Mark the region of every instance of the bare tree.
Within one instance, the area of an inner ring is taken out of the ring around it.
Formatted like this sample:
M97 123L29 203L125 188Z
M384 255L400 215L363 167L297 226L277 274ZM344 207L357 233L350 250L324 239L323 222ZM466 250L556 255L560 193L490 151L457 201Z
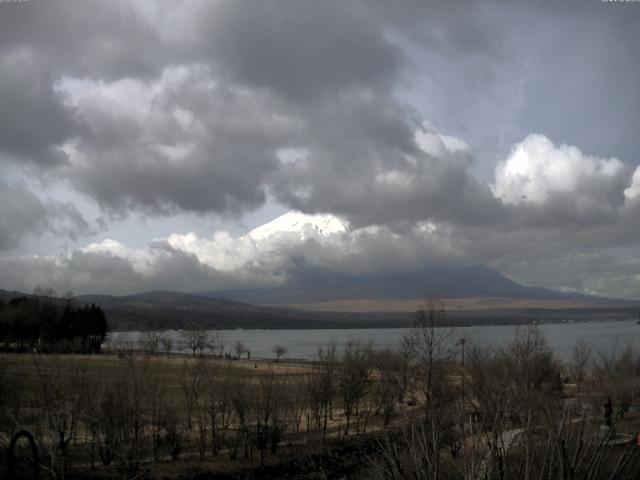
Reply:
M92 396L90 401L86 402L86 422L98 452L104 465L113 465L122 478L132 478L137 473L144 454L145 427L149 421L157 421L147 408L149 396L153 395L157 400L161 396L156 388L147 389L152 370L149 356L136 354L134 350L122 349L119 354L118 368L114 377L107 382L94 385L94 391L98 393ZM157 384L161 379L157 379L153 383ZM155 375L162 375L159 371Z
M231 378L230 387L230 397L235 419L235 436L231 439L229 452L232 459L236 458L242 446L245 459L252 455L252 449L254 445L252 441L252 430L251 432L252 419L255 411L254 406L255 398L251 390L253 387L250 382L250 378L246 374L236 375Z
M227 339L223 332L216 331L213 336L209 344L214 353L218 358L222 359L224 354L227 343Z
M231 404L232 392L231 383L234 373L228 365L222 370L215 364L208 365L207 382L204 389L203 395L206 406L211 437L211 449L212 455L216 455L224 443L225 439L225 434L231 422Z
M541 329L536 324L523 328L518 328L512 340L503 351L508 358L513 382L524 390L528 391L540 388L546 381L555 381L558 372L557 365L554 361L552 352Z
M552 353L541 330L535 326L517 329L511 341L501 348L481 348L472 344L467 350L469 360L467 364L472 377L471 388L483 411L488 412L492 415L502 415L508 409L512 418L518 418L521 423L539 419L530 419L531 412L540 411L538 407L560 399L561 394L560 371L558 363L553 357Z
M203 363L203 359L195 363L184 361L180 379L180 385L184 396L185 406L185 412L187 420L187 427L190 431L193 425L192 422L194 410L203 390L206 372Z
M352 416L356 418L356 429L359 434L359 424L361 405L369 387L371 382L371 372L370 363L371 345L365 345L358 341L352 340L348 341L344 351L343 357L338 370L338 381L339 391L342 398L343 410L346 421L344 435L348 435Z
M640 463L640 451L627 439L621 447L612 448L612 429L602 434L583 411L580 402L564 402L558 388L558 366L539 328L531 327L519 330L507 345L497 348L481 348L471 345L468 351L472 404L478 404L477 411L465 421L463 447L455 451L451 447L458 425L440 418L447 410L439 406L436 415L431 415L424 421L412 421L397 434L389 430L370 475L373 479L479 479L528 480L625 479L638 478ZM607 356L595 365L596 372L606 377L618 368L632 378L639 373L632 354Z
M404 384L403 379L405 368L405 357L402 353L390 349L386 349L378 352L372 352L372 364L378 375L378 377L373 386L373 395L377 408L383 419L383 426L388 427L395 410L397 402L403 398L404 394Z
M478 401L480 410L491 415L500 415L508 406L510 383L509 376L507 371L509 367L503 355L499 355L492 348L485 348L472 344L467 347L467 361L466 365L472 379L470 383L472 397Z
M208 340L208 335L206 331L198 328L191 324L187 329L183 330L181 333L185 347L192 351L193 357L195 357L198 352L202 354L207 346Z
M591 346L582 341L574 346L572 358L569 368L570 375L578 390L579 390L587 375L591 361Z
M116 381L114 393L112 398L115 404L113 408L106 409L107 416L111 410L116 429L115 447L116 467L123 475L133 476L138 469L142 459L144 435L145 407L147 394L146 389L150 363L148 357L140 356L131 350L123 353L122 358L124 374Z
M238 359L240 359L242 355L248 351L246 346L243 341L239 340L235 341L237 342L234 342L233 348L235 352Z
M158 461L163 453L163 447L168 443L165 434L163 437L163 428L164 412L167 406L168 400L168 386L161 364L156 364L156 368L151 371L147 389L147 400L145 404L146 409L145 414L149 421L151 433L151 440L152 454L154 461Z
M305 386L306 396L310 410L310 416L317 429L322 431L324 436L327 430L328 420L331 417L333 401L336 394L336 374L338 362L336 352L336 344L330 343L324 347L319 347L315 362L311 371L306 378Z
M412 327L404 338L404 345L413 364L415 374L415 378L424 398L425 415L429 415L432 409L450 400L450 390L447 377L447 364L455 357L454 344L454 330L448 324L446 311L444 303L438 299L428 299L414 314L414 322Z
M260 457L261 465L264 465L265 452L268 448L272 453L276 453L277 448L286 426L285 420L288 412L288 405L284 380L282 375L277 375L270 367L265 374L260 376L259 387L255 404L255 413L256 421L254 435L256 445L260 453Z
M276 362L278 362L281 357L286 354L288 350L286 346L280 345L276 345L272 348L272 352L276 355Z
M155 355L158 353L160 341L160 336L157 332L153 331L149 331L141 334L141 338L139 341L142 347L143 351L149 355Z
M168 335L163 335L160 339L160 343L166 355L169 356L173 348L173 338Z
M48 459L48 467L53 478L66 478L68 469L69 453L69 448L76 435L78 427L80 408L86 396L88 387L86 371L82 368L74 368L69 371L63 368L58 359L48 361L45 367L34 356L34 362L38 376L39 391L34 403L40 415L40 422L37 428L37 437L41 439L41 444Z
M185 436L178 411L174 406L170 406L161 411L160 424L165 433L164 442L167 446L172 460L178 460L180 454L184 446L184 436Z
M561 408L548 411L548 423L528 423L517 429L506 428L504 417L482 416L470 417L466 427L465 453L462 460L447 454L442 442L446 437L433 421L409 423L397 436L388 431L385 438L381 443L379 454L374 456L373 465L368 477L374 480L426 480L443 479L454 480L483 479L522 480L632 479L637 478L640 455L637 448L631 443L614 450L608 446L609 436L599 437L584 418L574 418L571 412ZM543 417L537 407L534 416ZM548 408L540 406L541 411Z
M193 404L192 407L192 412L195 418L198 448L199 454L202 460L205 456L209 445L208 440L210 432L210 421L209 410L208 391L211 385L209 376L214 372L203 358L202 359L193 366L193 374L194 379L191 383L191 392Z

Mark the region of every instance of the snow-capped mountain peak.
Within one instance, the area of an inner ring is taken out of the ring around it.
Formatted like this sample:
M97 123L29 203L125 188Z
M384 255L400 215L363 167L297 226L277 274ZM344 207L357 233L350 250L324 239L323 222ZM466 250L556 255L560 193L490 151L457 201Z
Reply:
M288 233L290 234L297 233L302 241L311 236L316 236L327 237L336 234L345 233L349 231L348 223L336 216L329 214L323 214L309 215L296 211L290 211L267 223L253 229L246 235L254 240L262 240L277 234Z

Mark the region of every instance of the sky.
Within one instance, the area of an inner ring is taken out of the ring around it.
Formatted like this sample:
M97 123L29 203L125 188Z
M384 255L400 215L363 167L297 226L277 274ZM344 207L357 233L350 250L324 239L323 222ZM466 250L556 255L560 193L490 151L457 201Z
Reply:
M30 0L0 3L0 289L30 291L39 286L78 293L123 294L152 289L195 291L281 285L302 269L321 268L350 273L409 270L428 265L486 265L524 284L614 297L640 299L640 59L640 2L587 0L521 1L328 0L100 1ZM292 210L314 221L337 221L346 226L329 235L286 231L259 238L246 232Z

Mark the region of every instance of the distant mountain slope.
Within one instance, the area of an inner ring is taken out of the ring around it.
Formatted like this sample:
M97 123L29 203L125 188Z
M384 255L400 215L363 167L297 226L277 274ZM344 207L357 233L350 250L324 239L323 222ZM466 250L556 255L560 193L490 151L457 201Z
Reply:
M152 291L130 295L120 296L98 295L84 295L73 298L80 303L95 303L103 308L113 329L176 329L185 328L192 324L208 328L232 329L237 328L301 329L312 328L333 328L356 327L366 325L382 325L386 326L402 324L405 319L399 316L395 318L379 318L370 316L353 314L339 315L322 313L303 312L292 309L258 306L204 295L167 291Z
M99 295L83 295L75 297L76 300L85 303L95 303L107 308L127 306L140 309L165 307L172 308L178 307L184 310L192 310L201 308L212 309L239 309L253 307L239 302L225 299L180 292L170 291L148 291L146 292L121 296Z
M585 319L618 317L638 313L634 302L609 299L524 286L485 266L427 266L405 271L350 274L333 271L309 265L302 256L291 259L292 270L287 271L288 284L280 287L253 289L220 290L194 294L171 291L154 291L122 296L84 295L74 298L79 303L96 303L104 309L113 329L146 329L183 328L192 323L210 328L319 328L401 326L409 322L418 300L437 296L445 300L449 311L456 320L474 323L502 323L575 318ZM329 214L310 215L292 211L252 230L242 237L257 243L272 240L275 246L289 242L329 242L342 239L351 233L348 221ZM8 300L23 293L0 291L0 299Z
M0 290L0 301L7 303L9 300L16 297L25 296L30 296L30 294L25 294L21 292L4 290Z
M537 287L526 287L485 266L457 267L434 266L406 272L396 272L374 273L353 275L325 270L306 268L292 275L290 285L284 287L246 290L227 290L210 292L206 294L256 304L268 305L277 304L294 304L353 299L401 300L431 297L454 298L489 297L507 297L551 300L576 298L591 299L598 303L598 298L572 293L564 293Z
M122 296L96 295L83 295L71 299L78 304L94 303L100 305L106 313L110 329L120 330L177 329L186 328L193 324L203 328L216 329L254 328L263 329L363 328L402 327L410 324L415 306L408 306L410 301L381 301L380 304L401 303L404 307L390 311L377 311L369 306L364 309L353 302L344 301L345 309L308 303L297 305L298 309L269 306L259 306L203 295L175 292L155 291ZM515 324L532 322L607 319L621 319L633 317L637 312L637 307L629 302L613 302L593 297L582 297L574 302L560 299L556 302L548 300L537 300L504 302L504 298L497 302L491 297L459 299L463 304L456 306L456 300L447 299L451 321L459 325L500 324ZM12 298L29 294L0 290L0 298L5 302Z
M293 270L286 272L289 279L288 285L276 288L222 290L205 293L216 297L229 298L244 302L266 305L310 303L353 299L398 300L414 299L434 296L448 298L504 297L540 299L588 298L580 295L563 293L541 288L524 286L483 265L469 266L426 266L404 271L356 274L340 273L308 264L302 258L295 261ZM295 211L290 211L248 232L245 237L258 241L283 238L295 242L317 241L321 243L332 238L338 242L350 233L350 226L346 220L331 214L310 215Z

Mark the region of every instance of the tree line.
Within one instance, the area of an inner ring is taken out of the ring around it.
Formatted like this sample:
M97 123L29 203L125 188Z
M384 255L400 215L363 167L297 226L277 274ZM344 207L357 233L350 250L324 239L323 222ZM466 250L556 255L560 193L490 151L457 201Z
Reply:
M21 352L97 353L101 352L101 346L106 336L108 327L106 317L102 309L94 304L75 306L70 297L60 299L51 291L38 291L36 295L15 297L4 303L0 301L0 344L3 350Z

